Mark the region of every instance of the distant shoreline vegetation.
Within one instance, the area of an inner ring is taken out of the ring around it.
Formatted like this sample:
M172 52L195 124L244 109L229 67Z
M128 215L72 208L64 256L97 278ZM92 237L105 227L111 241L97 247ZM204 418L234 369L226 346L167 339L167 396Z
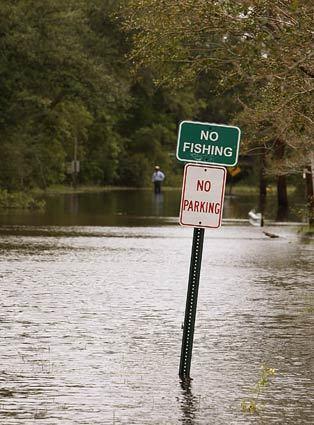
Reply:
M36 189L32 190L32 194L37 196L48 195L59 195L70 194L89 193L93 193L109 191L122 191L126 190L131 191L135 191L152 190L152 186L145 186L141 187L131 186L109 185L79 185L76 187L69 185L52 185L45 189ZM181 190L181 187L177 186L164 186L163 189L165 191L176 191Z
M5 189L0 189L0 209L18 209L39 210L44 209L46 205L46 201L36 199L32 194L25 192L10 192Z
M135 191L152 190L152 185L138 187L136 186L107 185L77 185L77 188L70 185L60 185L52 185L44 189L37 188L32 190L31 193L36 196L51 195L59 195L81 193L88 193L108 191L120 191L126 190ZM258 194L258 188L254 186L250 185L236 185L238 186L233 186L232 191L235 194ZM182 185L181 180L179 185L163 185L163 191L167 192L170 191L182 191ZM271 187L269 190L272 193L276 189ZM294 189L293 185L289 188L292 192ZM228 189L226 189L226 195L228 195Z
M52 185L45 189L36 188L26 191L9 191L6 189L0 189L0 209L16 209L39 210L45 209L46 204L45 200L38 198L45 196L50 196L72 194L100 192L107 191L134 190L139 191L152 189L150 186L140 187L135 187L108 185L79 185L76 187L69 185ZM232 195L242 195L247 194L258 195L258 189L256 186L243 184L232 187ZM170 191L181 191L181 186L164 186L163 190L167 192ZM271 186L268 188L269 194L275 194L275 187ZM293 185L288 187L288 192L291 193L296 189ZM226 192L226 196L228 196L229 189L227 184Z

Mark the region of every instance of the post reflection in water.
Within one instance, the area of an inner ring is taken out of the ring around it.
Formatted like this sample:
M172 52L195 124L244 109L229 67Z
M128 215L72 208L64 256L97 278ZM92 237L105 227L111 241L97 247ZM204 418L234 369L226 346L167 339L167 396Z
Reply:
M78 215L79 211L79 198L77 194L70 194L68 198L67 197L66 209L69 213L74 215Z
M182 396L180 402L180 406L182 413L182 424L187 425L195 425L195 418L199 407L199 403L197 399L193 394L191 388L191 380L181 380L180 383L182 390Z

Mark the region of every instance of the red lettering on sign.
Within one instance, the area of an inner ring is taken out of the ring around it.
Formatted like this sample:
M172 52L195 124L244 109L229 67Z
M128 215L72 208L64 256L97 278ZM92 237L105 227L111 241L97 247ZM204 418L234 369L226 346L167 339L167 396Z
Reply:
M209 213L213 213L214 212L214 208L215 204L211 202L209 203L208 204L208 211Z
M200 201L200 208L199 212L205 212L205 201Z
M220 213L220 204L218 203L216 203L215 208L215 213L218 214Z
M200 191L198 190L209 192L211 188L211 182L208 180L197 180L197 191Z
M220 214L221 208L221 204L219 203L210 202L206 201L188 200L184 200L183 205L183 210L186 211L215 214Z
M193 201L191 201L189 202L188 211L193 211Z

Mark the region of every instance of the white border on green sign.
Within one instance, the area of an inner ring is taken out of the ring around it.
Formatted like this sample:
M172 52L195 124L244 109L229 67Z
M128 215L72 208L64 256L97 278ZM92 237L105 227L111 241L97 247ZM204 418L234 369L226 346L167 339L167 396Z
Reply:
M230 167L235 166L238 162L239 149L240 145L241 131L239 127L235 126L212 123L202 122L195 121L185 120L180 122L177 141L176 158L180 161L188 163L210 164ZM187 159L181 159L179 156L179 144L181 132L181 127L184 123L199 124L204 125L217 126L226 128L233 128L238 130L238 134L237 147L235 161L233 164L227 164L223 163L211 162Z

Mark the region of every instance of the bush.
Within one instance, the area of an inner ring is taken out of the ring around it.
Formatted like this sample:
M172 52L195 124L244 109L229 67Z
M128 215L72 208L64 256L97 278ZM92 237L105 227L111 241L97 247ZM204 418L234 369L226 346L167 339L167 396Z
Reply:
M0 208L7 209L41 209L45 208L45 200L37 200L29 194L22 192L13 192L11 193L6 190L0 189Z
M153 170L153 168L149 161L144 154L134 154L127 157L123 157L120 164L120 168L119 172L120 178L118 182L120 184L128 186L140 187L144 187L150 184L150 180Z

